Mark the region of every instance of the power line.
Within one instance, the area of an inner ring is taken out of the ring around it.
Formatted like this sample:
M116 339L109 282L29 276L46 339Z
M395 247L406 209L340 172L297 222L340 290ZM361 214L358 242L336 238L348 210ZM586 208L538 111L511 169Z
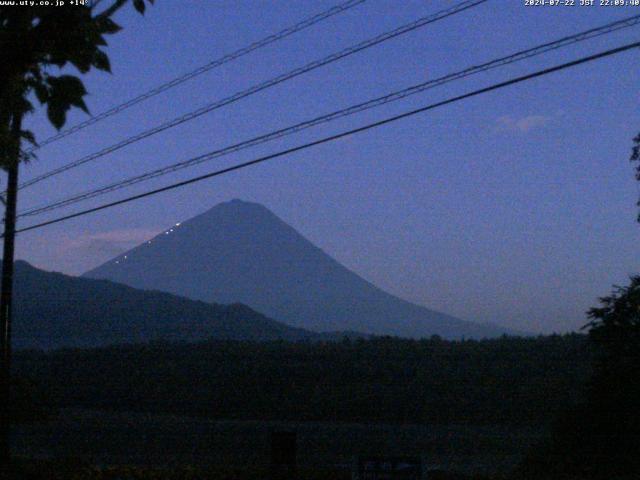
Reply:
M99 196L189 167L285 136L325 123L401 99L450 82L536 56L583 41L640 24L640 14L597 27L500 58L431 80L327 114L281 129L220 149L138 175L86 192L74 195L40 207L34 207L19 214L18 217L34 216Z
M610 56L636 48L640 48L640 41L608 50L572 61L502 82L442 101L425 106L372 123L336 134L239 164L166 186L95 207L16 230L16 234L40 228L57 223L151 196L238 170L297 152L345 137L372 129L443 106L519 83Z
M24 189L46 179L74 168L118 150L136 142L194 119L219 108L235 102L306 73L409 32L456 14L484 3L489 0L465 0L452 7L445 9L369 39L330 55L322 58L258 84L218 101L214 102L141 133L123 140L101 150L38 176L21 184L19 188Z
M269 45L332 17L365 2L367 0L348 0L329 9L305 19L274 34L270 35L247 46L225 55L143 93L73 126L62 131L40 142L38 146L31 149L32 151L57 141L116 114L190 80L200 75ZM96 7L101 0L93 2L92 8Z

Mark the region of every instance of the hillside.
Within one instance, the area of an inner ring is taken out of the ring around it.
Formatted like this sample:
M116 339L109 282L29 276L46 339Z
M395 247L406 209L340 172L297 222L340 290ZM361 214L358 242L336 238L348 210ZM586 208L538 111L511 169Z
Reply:
M339 331L350 330L375 334L420 338L437 334L446 338L474 337L494 337L509 332L499 327L466 321L410 303L383 291L340 264L263 206L234 199L216 206L201 215L177 224L154 238L86 273L85 277L107 279L142 289L160 290L202 301L228 303L240 302L292 326L317 331Z
M119 343L147 342L156 340L179 341L194 341L207 339L266 340L282 339L297 340L317 337L313 333L290 327L268 318L244 305L238 304L228 305L210 304L156 291L143 291L108 281L74 277L40 270L20 260L16 264L13 336L15 348L37 348L48 349L66 346L87 347Z

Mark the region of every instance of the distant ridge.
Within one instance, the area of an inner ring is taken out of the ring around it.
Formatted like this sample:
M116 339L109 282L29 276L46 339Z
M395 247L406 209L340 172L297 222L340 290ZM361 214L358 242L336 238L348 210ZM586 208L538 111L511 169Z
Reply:
M90 347L129 343L143 343L154 341L191 342L211 339L264 341L280 339L293 341L304 340L336 340L342 337L340 333L318 334L291 327L270 319L242 304L222 305L196 301L157 291L143 291L108 281L74 277L40 270L23 261L16 262L13 337L14 348L49 349L64 347Z
M233 199L215 206L202 214L180 223L148 241L86 273L85 277L107 279L142 289L161 290L201 301L228 303L240 302L292 326L317 331L340 331L349 330L381 335L390 335L418 338L436 334L446 338L469 338L494 337L510 332L496 326L469 322L407 302L381 290L346 268L314 245L262 205Z

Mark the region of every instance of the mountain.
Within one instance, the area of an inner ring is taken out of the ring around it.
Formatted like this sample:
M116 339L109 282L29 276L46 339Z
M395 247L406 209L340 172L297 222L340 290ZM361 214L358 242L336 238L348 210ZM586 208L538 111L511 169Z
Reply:
M13 335L15 347L48 349L62 347L89 347L120 343L137 343L157 340L178 341L195 341L208 339L267 340L281 339L294 340L337 337L331 334L321 336L277 322L241 304L223 305L200 302L157 291L143 291L108 281L74 277L40 270L23 261L17 261L15 267L15 285Z
M161 290L201 301L226 303L241 302L271 317L296 327L318 331L338 331L349 330L382 335L393 335L418 338L437 334L446 338L475 337L494 337L508 332L495 326L469 322L407 302L381 290L337 262L262 205L236 200L217 205L204 213L174 226L150 240L84 274L85 277L107 279L142 289Z

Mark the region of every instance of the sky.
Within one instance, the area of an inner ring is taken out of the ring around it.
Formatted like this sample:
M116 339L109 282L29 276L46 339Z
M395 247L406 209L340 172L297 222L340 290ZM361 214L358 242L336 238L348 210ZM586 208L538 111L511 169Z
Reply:
M262 203L323 250L372 283L407 300L469 320L494 323L526 331L546 333L574 331L586 323L585 311L640 268L640 226L635 221L639 191L629 159L633 136L640 131L640 52L636 50L446 106L402 121L240 171L136 202L18 235L17 256L43 269L78 275L177 223L233 198ZM19 210L43 204L222 147L436 77L640 12L640 7L529 7L519 0L491 0L486 3L311 72L20 192ZM339 0L158 0L142 18L129 7L116 18L125 29L108 40L113 74L94 72L85 77L88 107L95 114L336 4ZM143 104L39 150L38 158L21 170L21 180L28 179L187 112L403 24L452 5L452 1L367 0L364 4L190 81ZM575 58L638 40L640 26L455 82L382 107L36 218L20 220L21 227L271 153ZM40 110L26 123L41 140L55 133ZM68 126L88 118L81 112L71 113Z

